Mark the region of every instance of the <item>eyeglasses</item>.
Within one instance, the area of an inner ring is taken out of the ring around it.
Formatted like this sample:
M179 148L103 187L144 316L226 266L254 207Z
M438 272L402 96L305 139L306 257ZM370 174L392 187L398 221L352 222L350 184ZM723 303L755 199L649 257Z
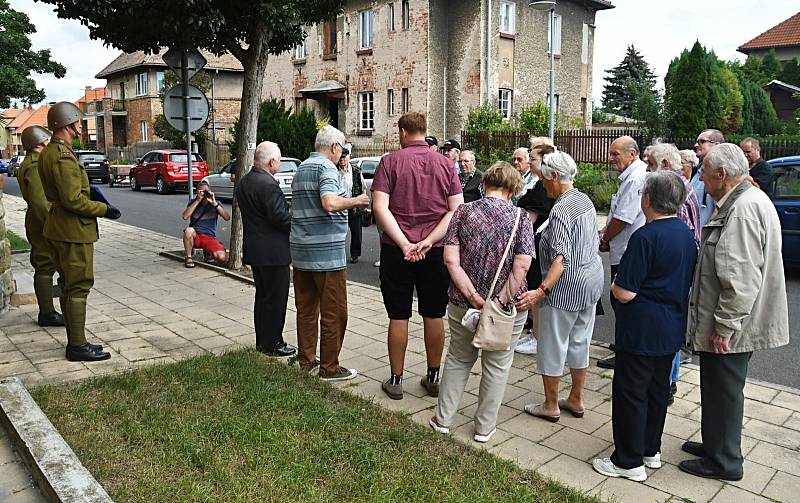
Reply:
M706 143L717 144L721 143L719 142L706 139L700 139L700 138L696 140L696 145L702 145Z
M518 157L513 157L512 160L515 161L524 162L524 158Z
M459 163L470 163L475 162L475 160L461 159L460 158Z

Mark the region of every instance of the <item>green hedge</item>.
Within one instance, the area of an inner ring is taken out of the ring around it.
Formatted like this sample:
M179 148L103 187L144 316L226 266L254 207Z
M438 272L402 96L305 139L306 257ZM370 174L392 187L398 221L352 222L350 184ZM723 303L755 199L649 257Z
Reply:
M609 175L606 165L586 163L578 163L578 173L574 181L575 187L589 196L598 211L608 211L612 195L616 193L620 185L618 179Z

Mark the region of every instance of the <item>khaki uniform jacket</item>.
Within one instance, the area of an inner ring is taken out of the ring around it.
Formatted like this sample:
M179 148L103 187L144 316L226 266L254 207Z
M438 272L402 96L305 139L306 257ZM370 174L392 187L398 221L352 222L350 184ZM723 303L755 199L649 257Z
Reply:
M714 352L709 338L714 334L730 339L731 353L739 353L782 346L789 343L788 309L785 279L782 257L781 227L776 210L767 195L745 180L735 188L718 212L703 228L701 246L690 300L687 342L694 351Z
M18 181L22 195L28 206L25 219L26 232L30 240L31 236L42 238L45 222L50 209L50 205L45 196L38 170L38 162L39 154L34 152L30 152L26 156L17 173Z
M52 138L51 142L44 148L39 157L39 172L45 196L52 205L45 226L44 235L47 240L74 243L92 243L98 240L98 230L96 218L104 216L107 210L106 204L90 200L89 181L84 168L78 161L70 147L60 138Z

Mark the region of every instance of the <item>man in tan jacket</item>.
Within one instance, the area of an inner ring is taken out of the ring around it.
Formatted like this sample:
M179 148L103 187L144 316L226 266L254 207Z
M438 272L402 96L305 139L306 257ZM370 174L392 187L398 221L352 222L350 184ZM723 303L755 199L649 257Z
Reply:
M727 480L740 480L743 475L743 457L741 451L741 436L744 402L743 392L752 351L783 346L789 343L788 310L785 280L781 251L781 228L777 213L768 196L747 181L748 163L741 149L734 144L724 143L714 147L704 158L701 178L705 184L705 189L716 203L716 209L703 229L701 246L689 305L688 342L692 349L700 354L702 420L701 425L702 443L686 441L681 449L700 458L681 462L679 468L683 471L697 476Z

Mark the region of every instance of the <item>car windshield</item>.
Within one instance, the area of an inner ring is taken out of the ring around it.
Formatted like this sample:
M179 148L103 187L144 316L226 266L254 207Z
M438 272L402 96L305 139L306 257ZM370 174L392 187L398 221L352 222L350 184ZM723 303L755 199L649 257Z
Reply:
M184 163L188 162L187 159L187 155L178 153L179 154L169 154L169 161L171 162L180 163ZM202 158L196 154L192 154L192 162L202 162Z
M297 161L283 160L282 159L278 173L290 173L296 171L298 165Z
M107 160L106 156L99 152L95 153L91 152L89 153L78 153L78 159L83 162L103 162Z
M361 170L364 177L369 179L374 177L375 172L378 165L378 161L371 160L367 160L362 162L361 166Z

